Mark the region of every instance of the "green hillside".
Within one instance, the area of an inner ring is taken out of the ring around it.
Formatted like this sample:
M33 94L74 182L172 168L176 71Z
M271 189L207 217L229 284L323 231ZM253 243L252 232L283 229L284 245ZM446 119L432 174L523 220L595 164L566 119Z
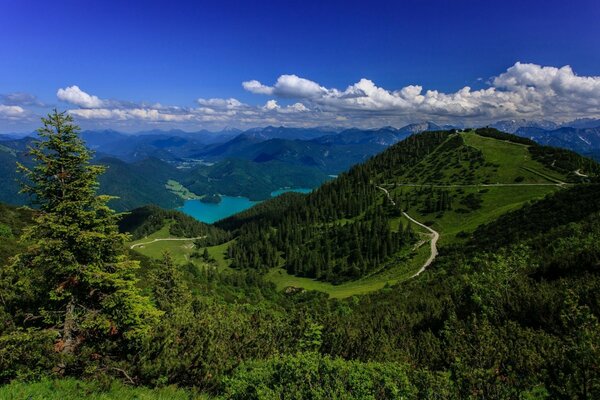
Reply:
M76 351L62 353L61 309L51 314L46 309L61 297L65 285L79 286L79 277L57 281L56 289L48 289L45 258L34 257L47 238L24 242L6 251L7 255L24 254L19 262L36 262L36 268L2 262L0 275L0 384L0 397L15 398L203 398L244 399L278 398L351 399L405 398L410 399L588 399L600 397L600 320L600 187L593 163L552 149L546 150L495 132L434 132L413 136L305 196L289 193L213 225L203 224L178 212L151 207L138 208L122 218L119 229L130 233L131 242L113 241L107 254L118 253L119 260L135 257L126 276L131 302L147 301L144 306L160 318L139 316L125 323L145 326L133 337L121 334L113 323L86 325L95 315L79 324ZM1 222L9 245L30 223L31 211L4 207ZM72 249L94 245L102 231L93 233L90 241L62 240L62 227L51 240ZM92 283L124 267L110 259L103 270L86 281ZM140 310L107 301L98 312ZM81 299L101 299L95 290L78 292ZM86 228L88 218L68 221ZM438 255L430 247L440 233ZM85 256L78 271L88 272ZM108 211L102 207L94 215L103 217ZM112 224L105 231L116 232Z
M242 196L247 197L251 200L262 200L270 198L272 191L285 187L305 187L310 188L315 187L329 179L327 174L313 167L299 166L288 164L275 160L263 162L254 162L246 160L230 159L208 166L199 166L184 174L180 182L190 191L200 195L209 194L220 194L232 196Z
M412 136L321 187L308 196L290 194L271 200L217 223L218 227L227 230L235 240L225 244L225 240L214 239L209 253L220 260L219 269L258 270L280 290L291 287L322 291L333 297L341 298L375 291L413 277L420 270L431 254L431 232L408 219L407 215L439 233L438 247L467 242L477 228L525 205L571 186L586 183L567 171L570 167L576 169L589 180L598 170L595 163L567 151L543 147L525 139L490 129L482 129L475 131L450 131L428 132ZM193 243L161 240L168 238L166 224L150 238L160 240L135 249L149 257L157 257L165 250L170 250L180 262L188 262L194 250Z
M466 241L478 227L522 206L579 183L564 168L565 163L550 158L555 149L541 147L530 141L489 129L463 132L428 132L410 137L321 187L305 198L301 197L270 201L219 223L221 227L232 230L238 239L231 245L232 267L258 269L281 289L290 286L323 291L334 297L344 297L376 290L411 277L421 268L429 252L430 233L407 219L403 212L439 233L441 247ZM596 164L567 151L571 167L580 169L585 165L588 178L597 172Z

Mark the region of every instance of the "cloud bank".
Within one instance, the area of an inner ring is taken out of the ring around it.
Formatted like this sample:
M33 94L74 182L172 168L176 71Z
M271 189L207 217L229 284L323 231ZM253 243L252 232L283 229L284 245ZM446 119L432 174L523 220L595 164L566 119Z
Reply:
M161 128L210 128L236 127L243 128L268 125L305 126L330 125L368 127L398 126L417 121L432 120L439 123L481 125L502 119L545 119L559 122L579 118L600 118L600 76L578 76L570 66L556 67L517 62L501 74L489 79L487 87L474 90L469 85L449 93L432 89L426 89L416 83L395 90L381 87L371 80L364 78L344 88L333 88L293 74L281 75L271 85L253 79L242 83L243 89L257 96L257 104L247 104L235 98L198 98L191 106L167 106L156 103L135 103L119 100L103 99L74 85L58 89L56 98L72 107L68 111L89 127L132 127L157 126ZM26 107L42 105L34 96L21 93L0 96L0 119L16 120L32 115Z
M410 85L394 91L377 86L372 80L364 79L342 90L325 87L315 82L293 75L281 75L271 87L256 80L244 82L243 87L251 93L301 100L307 106L341 114L350 119L385 117L409 118L413 120L430 119L452 122L453 120L470 121L479 123L508 118L540 118L558 120L582 117L598 117L600 113L600 76L583 77L576 75L570 66L559 68L517 62L505 72L492 78L490 87L478 91L466 86L453 93L445 93L435 90L425 90L419 85Z

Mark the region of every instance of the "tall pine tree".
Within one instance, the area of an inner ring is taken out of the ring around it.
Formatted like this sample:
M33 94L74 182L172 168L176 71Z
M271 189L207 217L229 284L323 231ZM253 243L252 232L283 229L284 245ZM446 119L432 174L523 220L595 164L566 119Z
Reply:
M43 277L35 282L38 297L36 302L42 327L58 330L59 338L55 348L65 354L76 353L81 344L93 345L94 341L126 339L133 339L145 334L160 314L147 297L143 296L136 286L135 270L139 267L138 262L128 259L123 246L127 236L118 232L117 223L119 217L107 205L110 196L97 195L98 177L104 171L104 167L90 164L91 155L79 136L79 127L73 124L72 116L55 111L42 120L43 126L38 132L41 140L35 142L28 153L33 157L34 165L31 169L19 164L19 168L27 178L22 191L31 195L40 210L34 223L25 233L23 239L28 245L27 250L16 258L13 267L20 275Z

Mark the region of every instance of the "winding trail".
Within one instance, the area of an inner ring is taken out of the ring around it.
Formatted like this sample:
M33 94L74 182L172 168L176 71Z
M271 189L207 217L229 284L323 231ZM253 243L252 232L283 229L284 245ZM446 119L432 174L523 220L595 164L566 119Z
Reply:
M437 246L437 242L440 236L438 232L409 216L406 212L402 211L403 215L412 222L427 230L431 233L431 253L429 257L420 269L414 274L410 278L416 277L419 275L434 261L438 254ZM396 205L389 194L388 190L380 186L375 186L379 189L383 191L386 195L388 199L394 206Z
M188 241L202 239L206 238L208 236L203 236L191 238L160 238L147 242L132 244L129 249L133 249L136 247L145 245L160 241Z
M437 242L440 236L438 232L410 217L406 212L401 212L407 219L431 232L432 236L431 241L431 253L429 257L420 269L416 273L411 276L411 278L415 277L421 274L434 260L438 254L437 246Z
M408 183L404 184L399 183L395 184L398 187L430 187L449 188L472 187L507 187L530 186L560 186L571 185L564 182L556 183L506 183L484 184L450 184L446 185L428 184L412 184ZM389 186L395 186L391 183L389 184L383 184ZM380 189L384 189L380 186L376 187Z

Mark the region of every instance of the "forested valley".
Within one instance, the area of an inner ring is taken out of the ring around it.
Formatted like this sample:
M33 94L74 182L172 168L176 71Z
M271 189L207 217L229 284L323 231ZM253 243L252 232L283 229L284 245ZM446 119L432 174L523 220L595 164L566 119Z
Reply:
M428 132L411 136L327 183L309 195L288 193L210 226L177 212L146 206L125 215L115 214L107 205L108 197L95 194L103 168L94 165L70 116L56 112L45 118L40 141L31 149L32 165L23 166L26 192L33 194L37 208L25 209L3 206L0 218L0 320L0 398L28 384L41 385L40 392L54 388L96 394L111 390L127 398L313 399L592 399L600 397L600 184L598 164L573 153L543 146L494 130ZM273 270L335 287L378 277L401 263L412 266L405 277L371 292L334 299L324 292L291 285L280 291L268 276ZM148 243L161 228L174 238L197 238L189 259L169 251L153 258L131 247ZM438 256L421 275L412 277L422 263L419 250L428 257L430 236L406 218L406 213L441 233Z

